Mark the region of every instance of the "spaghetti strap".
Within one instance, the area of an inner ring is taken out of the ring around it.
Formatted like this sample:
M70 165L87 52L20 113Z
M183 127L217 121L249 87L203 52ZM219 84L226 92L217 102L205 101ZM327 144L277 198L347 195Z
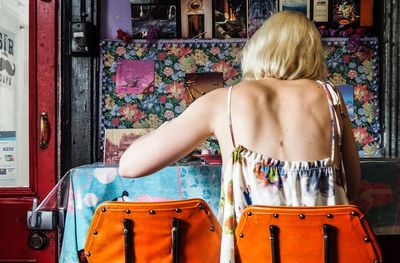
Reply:
M232 122L231 113L231 102L232 90L233 86L232 86L228 88L227 104L228 116L229 127L230 131L231 139L234 149L236 147L234 138Z
M335 108L334 107L335 101L337 104L338 98L337 93L333 92L332 87L330 87L324 82L318 81L322 86L326 94L328 100L330 115L331 135L331 158L332 162L334 162L335 154L335 126L337 127L338 137L339 141L341 136L340 135L340 131L338 119Z

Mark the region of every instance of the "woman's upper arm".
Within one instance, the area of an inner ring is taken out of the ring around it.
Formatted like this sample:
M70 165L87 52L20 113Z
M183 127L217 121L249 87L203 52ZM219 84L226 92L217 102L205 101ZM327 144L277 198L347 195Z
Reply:
M125 151L120 160L119 172L121 176L130 177L138 177L148 175L180 159L189 153L214 133L214 126L218 104L218 99L224 91L216 91L205 95L195 101L178 117L166 123L148 135L143 137L136 141Z

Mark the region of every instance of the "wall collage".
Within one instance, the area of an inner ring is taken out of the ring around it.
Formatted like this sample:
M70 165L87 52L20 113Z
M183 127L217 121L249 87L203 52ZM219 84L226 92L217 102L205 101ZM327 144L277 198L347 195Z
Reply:
M368 30L372 23L370 18L365 16L365 1L286 1L258 0L238 1L233 0L215 1L222 4L212 4L212 0L157 1L153 0L154 5L148 5L149 1L125 0L130 8L129 20L121 18L127 8L115 6L106 9L109 19L100 44L101 50L101 68L100 72L101 94L101 137L105 144L103 149L106 162L116 162L122 152L122 145L158 127L164 122L173 119L185 110L194 99L215 88L232 86L241 81L240 65L236 59L247 38L251 36L271 14L281 10L292 9L303 12L311 19L315 21L321 32L329 73L328 79L341 89L350 114L354 133L360 157L381 157L381 132L379 114L379 42L377 37ZM218 152L218 145L215 139L211 138L198 148L198 152L206 149L212 153Z

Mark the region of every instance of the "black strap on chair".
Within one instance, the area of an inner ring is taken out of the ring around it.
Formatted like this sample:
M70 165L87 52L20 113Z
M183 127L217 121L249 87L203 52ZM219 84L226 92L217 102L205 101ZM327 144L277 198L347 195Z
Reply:
M326 224L323 225L323 230L324 236L323 234L324 242L324 263L330 263L330 230L331 226Z
M175 218L173 218L172 221L172 227L171 231L172 239L172 262L174 263L178 263L179 257L179 220Z
M271 247L272 263L279 263L279 248L278 231L278 227L274 225L270 225L269 228L270 233Z
M123 220L124 230L124 238L125 258L125 263L132 263L133 261L133 221L130 219L125 219Z

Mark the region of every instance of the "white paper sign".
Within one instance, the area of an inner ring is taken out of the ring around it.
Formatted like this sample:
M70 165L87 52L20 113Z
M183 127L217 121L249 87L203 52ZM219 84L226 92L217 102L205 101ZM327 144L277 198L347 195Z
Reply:
M14 181L16 173L16 131L0 131L0 182L9 181Z

